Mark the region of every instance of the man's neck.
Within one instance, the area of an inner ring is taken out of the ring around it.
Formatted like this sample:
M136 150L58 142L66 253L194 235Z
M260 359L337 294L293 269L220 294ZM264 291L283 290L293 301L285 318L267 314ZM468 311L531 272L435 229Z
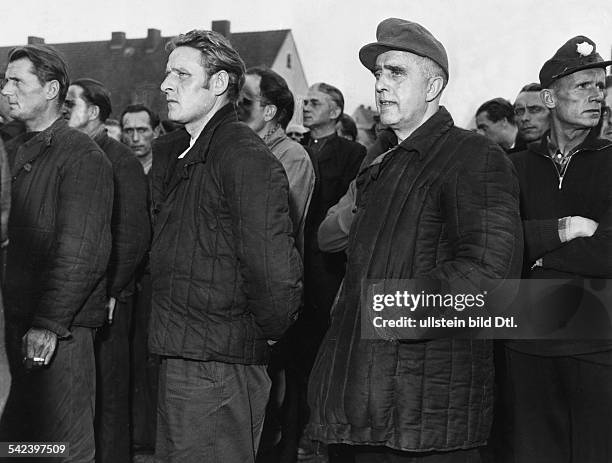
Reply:
M414 124L409 127L396 128L392 127L393 131L397 137L398 141L398 144L402 143L406 139L416 130L435 114L436 114L439 108L439 103L432 102L428 106L422 118L418 123L419 124Z
M144 168L149 164L152 158L152 151L149 151L148 154L144 155L145 156L140 156L137 158L143 167Z
M94 139L100 135L105 128L103 124L103 123L98 120L94 121L91 121L84 127L82 131L87 134L90 138Z
M503 146L501 146L505 149L510 149L514 147L516 142L516 138L518 133L518 128L515 126L510 125L510 129L508 131L508 136Z
M318 139L326 137L332 135L335 131L335 122L330 123L332 124L327 124L318 126L314 126L310 127L310 137L314 139Z
M53 103L53 107L48 107L42 112L34 119L26 121L24 121L26 128L28 132L39 132L43 131L48 128L60 117L60 113L59 109Z
M562 123L556 119L551 120L551 128L550 137L551 141L561 153L566 154L584 142L591 129L589 126L588 128L582 127L578 128L574 127L564 127Z
M218 111L228 103L228 99L225 97L218 97L212 107L206 114L204 117L195 121L186 123L185 128L191 137L192 138L197 138L202 131L206 125L213 117Z

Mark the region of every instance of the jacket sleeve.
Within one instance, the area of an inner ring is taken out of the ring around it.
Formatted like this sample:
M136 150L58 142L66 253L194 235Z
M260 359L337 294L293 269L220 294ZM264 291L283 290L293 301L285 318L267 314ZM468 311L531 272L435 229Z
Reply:
M518 288L518 279L521 272L523 252L522 226L519 207L519 186L515 171L510 161L497 147L490 145L475 152L464 152L465 160L443 186L439 201L446 224L449 244L455 251L453 258L439 264L424 277L441 282L444 287L460 292L481 291L488 287L490 302L495 292L499 297L496 301L503 301L502 291L512 296ZM491 306L495 310L500 310L504 307Z
M127 158L122 160L114 166L114 195L111 227L112 237L112 246L109 264L108 279L109 295L118 299L121 292L130 282L138 266L142 260L149 246L150 234L150 223L147 208L147 182L140 163L136 158Z
M69 336L68 329L75 316L95 287L105 275L111 246L110 225L113 196L113 184L111 164L101 151L91 149L73 156L60 174L61 180L57 194L55 240L53 244L48 266L43 271L41 297L33 319L32 326L51 330L61 337Z
M558 248L563 244L560 239L559 232L558 219L554 218L552 219L545 219L523 220L523 224L525 251L525 261L530 265L547 253Z
M350 184L346 194L340 199L338 203L330 208L327 213L326 217L320 224L317 235L319 248L325 252L339 252L345 250L348 245L348 237L350 228L354 219L355 199L356 182L354 179Z
M221 168L222 187L230 210L233 235L239 262L239 269L245 282L249 309L265 337L272 340L278 340L296 318L301 299L302 287L302 272L301 261L291 236L292 226L289 215L287 179L282 166L263 146L247 140L243 142L240 149L225 156Z
M11 176L7 154L1 139L0 140L0 243L4 243L8 238L8 224L11 202Z
M542 267L564 272L598 278L612 278L612 208L609 207L601 217L596 232L590 237L576 238L564 244L560 247L544 255L542 259Z

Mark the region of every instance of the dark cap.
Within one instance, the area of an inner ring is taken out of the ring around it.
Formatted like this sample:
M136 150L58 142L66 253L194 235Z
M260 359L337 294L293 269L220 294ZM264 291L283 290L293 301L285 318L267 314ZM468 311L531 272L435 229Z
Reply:
M384 20L378 25L376 34L377 42L371 43L362 47L359 53L359 57L362 64L368 69L373 70L376 63L376 59L379 55L388 51L394 50L410 52L423 57L429 58L439 65L443 69L448 79L448 60L446 52L442 44L426 29L422 26L416 23L396 18L389 18Z
M560 78L582 70L594 68L604 68L612 64L612 61L604 61L602 57L596 52L596 44L586 36L576 36L565 43L562 47L558 49L554 56L547 61L543 66L539 74L540 82L543 88L549 88L554 81Z

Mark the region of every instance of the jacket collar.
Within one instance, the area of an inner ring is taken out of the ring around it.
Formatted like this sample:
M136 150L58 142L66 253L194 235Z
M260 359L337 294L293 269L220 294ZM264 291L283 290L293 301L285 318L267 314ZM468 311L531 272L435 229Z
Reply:
M31 146L35 144L41 143L47 146L51 145L54 139L58 133L63 131L68 128L67 121L60 117L49 126L49 127L39 133L23 144L27 147Z
M265 143L271 151L274 148L284 140L288 138L285 133L283 129L279 126L270 136L264 139Z
M52 145L57 134L63 132L68 129L67 122L62 118L58 118L46 129L38 133L22 144L17 149L17 154L12 167L13 174L17 173L23 167L29 170L28 166L44 153L46 148ZM36 146L41 146L37 149L31 149ZM27 134L22 134L21 137L27 136Z
M205 126L195 143L185 158L191 162L205 162L208 153L208 149L213 138L215 131L222 125L233 122L237 122L238 120L237 114L234 105L228 102L227 104L217 111Z
M416 151L421 160L431 151L431 147L447 132L454 126L454 122L450 113L442 105L437 112L414 131L409 137L399 144L399 148L408 151Z
M612 143L611 141L599 138L599 130L592 129L582 143L572 150L573 154L579 151L597 151L605 148L612 147ZM549 148L550 129L542 137L539 141L532 142L528 145L528 149L538 154L550 157Z

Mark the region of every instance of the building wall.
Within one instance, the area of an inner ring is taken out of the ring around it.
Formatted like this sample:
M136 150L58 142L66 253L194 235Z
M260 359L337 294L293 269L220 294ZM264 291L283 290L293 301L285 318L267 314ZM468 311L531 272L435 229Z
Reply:
M299 56L295 42L291 33L288 33L284 43L282 45L271 69L279 74L286 80L289 87L293 93L296 101L294 115L291 122L302 124L302 102L308 90L308 85L304 71Z

